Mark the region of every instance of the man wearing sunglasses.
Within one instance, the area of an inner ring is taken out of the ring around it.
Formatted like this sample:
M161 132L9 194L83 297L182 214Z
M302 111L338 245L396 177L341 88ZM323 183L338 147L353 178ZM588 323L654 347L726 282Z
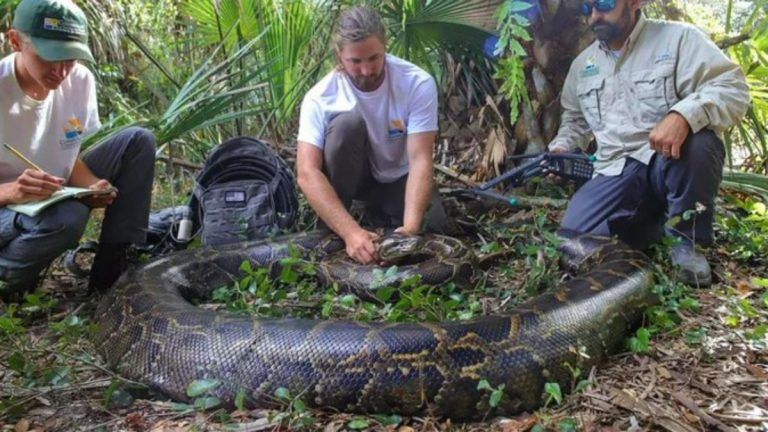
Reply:
M642 0L585 0L580 10L597 39L573 61L562 91L563 114L559 132L548 148L555 153L586 146L593 135L597 143L595 176L574 195L562 223L563 227L585 232L617 236L634 247L644 249L664 235L680 239L670 252L672 262L681 268L681 280L691 285L706 286L712 283L708 261L694 246L710 244L713 240L714 201L722 176L725 150L721 139L723 131L740 120L749 105L748 87L741 69L727 58L700 30L687 24L645 19L641 11Z

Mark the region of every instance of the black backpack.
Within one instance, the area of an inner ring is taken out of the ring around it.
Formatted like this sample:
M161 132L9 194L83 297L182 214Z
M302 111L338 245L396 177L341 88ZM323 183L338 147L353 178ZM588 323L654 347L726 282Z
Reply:
M292 226L297 216L298 204L293 173L285 161L263 142L249 137L238 137L229 140L214 148L196 179L196 185L189 205L192 224L199 231L203 245L219 245L263 238Z

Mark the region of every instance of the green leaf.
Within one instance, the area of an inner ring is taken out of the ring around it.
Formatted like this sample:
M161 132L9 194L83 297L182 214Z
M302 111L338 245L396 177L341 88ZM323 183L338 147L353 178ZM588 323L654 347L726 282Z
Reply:
M44 383L52 386L56 386L64 383L71 370L71 366L63 366L61 367L56 367L49 370L44 374L43 379Z
M191 398L195 398L208 393L218 387L222 383L218 380L214 379L202 379L200 380L195 380L190 383L189 384L186 390L187 396Z
M25 356L19 351L14 351L8 359L10 369L15 371L21 374L23 374L26 363Z
M194 403L194 407L199 410L203 411L211 409L217 407L222 404L219 398L212 396L206 396L199 398L195 399Z
M370 427L370 424L368 420L363 418L356 418L347 423L347 427L354 430L364 429Z
M591 381L587 379L583 379L578 382L574 390L575 393L581 392L585 390L590 386L591 382Z
M395 287L387 286L386 287L380 288L376 293L376 297L383 302L388 302L392 297L396 291Z
M482 245L480 249L481 252L487 254L497 252L501 250L501 248L498 242L497 241L493 241Z
M690 310L694 311L699 310L700 306L700 302L696 299L688 297L684 298L680 301L680 308L684 310Z
M287 388L283 387L280 387L274 391L276 392L274 393L276 397L282 400L290 400L291 396L290 392Z
M754 330L745 332L745 337L751 340L760 340L765 338L766 334L768 334L768 324L764 324L757 326Z
M186 403L172 403L171 405L171 409L176 412L185 413L193 411L195 408L194 406Z
M488 381L484 379L483 379L478 382L477 390L487 390L492 391L493 389L490 385Z
M531 3L520 1L512 1L509 5L509 11L512 12L518 12L523 11L529 9L534 5Z
M243 389L239 389L237 393L236 392L235 402L235 406L238 410L242 410L241 411L245 409L246 391Z
M347 308L353 308L355 305L358 298L353 294L349 294L342 296L339 301L339 303L343 306Z
M644 327L640 327L636 332L636 336L631 338L629 342L630 348L632 352L639 353L645 353L649 351L650 331Z
M574 418L568 418L561 421L557 423L557 432L578 432L579 430L578 423Z
M739 326L741 322L741 319L737 316L735 316L731 315L733 316L728 316L725 320L726 323L728 327L734 328Z
M489 405L494 408L497 407L501 400L504 394L503 389L504 385L501 385L500 387L492 392L490 397L489 400Z
M297 399L293 401L293 406L294 410L298 413L301 413L306 412L307 409L305 404L301 399Z
M560 404L562 401L562 393L559 384L555 382L549 382L545 384L545 393L549 395L551 399L555 400L556 404Z
M400 416L395 414L387 415L382 415L373 415L371 416L384 426L394 426L398 425L403 422L403 418Z
M696 345L701 344L707 333L707 329L702 327L697 329L691 330L685 333L685 338L687 343L691 345Z

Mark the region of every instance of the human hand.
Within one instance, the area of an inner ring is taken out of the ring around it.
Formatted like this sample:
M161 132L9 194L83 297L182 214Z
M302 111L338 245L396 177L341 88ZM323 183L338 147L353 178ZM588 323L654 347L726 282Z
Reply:
M379 236L375 233L360 228L349 235L344 239L346 246L346 252L352 259L362 264L370 264L378 261L378 256L377 249L374 242Z
M567 148L560 146L556 146L548 150L550 151L548 152L556 154L565 153L569 151Z
M563 178L552 172L547 173L547 178L555 184L559 184L563 183ZM560 154L569 152L569 150L563 147L557 146L549 150L549 154ZM546 169L549 167L549 160L545 158L540 165Z
M4 204L19 204L34 201L38 201L49 197L55 192L60 189L64 183L64 179L49 174L45 172L33 169L27 169L14 181L0 185L0 195Z
M681 154L681 148L691 131L690 126L685 118L677 112L671 112L664 117L655 127L651 132L649 138L651 148L658 153L673 159L679 159Z
M82 201L91 208L104 208L112 204L117 195L116 190L108 194L93 195L81 198ZM106 179L101 179L89 186L89 190L105 190L113 187Z

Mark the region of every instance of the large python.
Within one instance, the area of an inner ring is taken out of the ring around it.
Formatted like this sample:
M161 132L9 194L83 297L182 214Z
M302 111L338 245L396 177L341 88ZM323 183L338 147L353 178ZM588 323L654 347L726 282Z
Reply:
M546 382L557 382L566 391L572 379L569 367L588 370L622 347L629 329L641 319L645 308L654 303L652 268L647 257L614 240L581 235L562 243L563 254L590 270L525 303L504 316L486 316L469 321L436 323L371 323L298 319L257 319L197 308L189 300L207 297L213 289L240 277L238 270L245 259L262 266L289 255L289 245L306 252L341 248L339 240L328 242L320 233L308 233L277 239L214 249L199 249L169 255L126 273L99 306L93 341L109 365L127 378L141 381L175 399L189 401L185 389L193 380L216 379L222 383L210 392L230 405L238 393L245 391L253 405L273 405L275 391L282 386L311 405L349 412L417 414L422 413L456 419L470 419L489 414L511 414L539 407ZM503 396L495 408L489 403L490 391L477 388L479 380L487 380L493 388L503 389ZM468 264L447 259L447 263L458 275Z

